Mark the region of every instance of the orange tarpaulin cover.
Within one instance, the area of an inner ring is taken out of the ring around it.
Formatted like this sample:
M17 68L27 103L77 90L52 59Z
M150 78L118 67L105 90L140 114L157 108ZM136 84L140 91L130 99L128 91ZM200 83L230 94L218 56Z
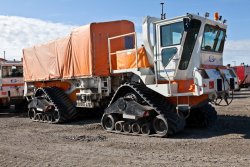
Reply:
M23 49L24 80L27 81L40 81L54 79L63 79L80 77L99 76L106 76L110 75L109 71L108 44L108 37L111 37L129 33L134 32L134 25L131 21L121 20L123 21L118 21L99 23L92 23L88 25L80 27L72 31L70 36L57 40L51 42L46 44L39 45L29 48ZM125 43L124 39L120 38L112 41L112 49L117 50L125 50Z

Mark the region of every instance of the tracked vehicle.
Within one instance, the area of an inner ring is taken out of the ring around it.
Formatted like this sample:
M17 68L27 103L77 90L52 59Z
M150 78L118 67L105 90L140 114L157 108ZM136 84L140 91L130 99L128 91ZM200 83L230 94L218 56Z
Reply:
M107 131L116 133L163 137L172 135L183 130L186 125L193 126L206 126L212 123L217 117L216 110L209 104L217 99L224 100L228 104L229 91L234 89L237 84L237 78L233 70L225 68L223 64L223 51L226 35L226 25L219 21L214 21L207 18L192 14L170 19L161 19L150 17L146 17L143 22L143 45L138 47L134 24L127 20L101 23L92 23L74 30L69 36L49 43L32 47L23 50L24 68L24 78L26 83L25 94L29 100L29 115L32 120L36 121L54 123L62 123L73 119L77 114L76 108L83 110L87 108L99 108L104 111L101 122L103 128Z

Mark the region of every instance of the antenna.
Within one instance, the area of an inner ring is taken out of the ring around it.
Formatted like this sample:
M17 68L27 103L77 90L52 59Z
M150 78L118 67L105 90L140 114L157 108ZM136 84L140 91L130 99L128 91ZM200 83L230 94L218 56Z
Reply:
M161 18L162 20L166 19L166 13L164 13L164 3L162 3L164 2L160 3L162 8Z
M7 52L3 51L5 61L6 60L5 57L5 53Z

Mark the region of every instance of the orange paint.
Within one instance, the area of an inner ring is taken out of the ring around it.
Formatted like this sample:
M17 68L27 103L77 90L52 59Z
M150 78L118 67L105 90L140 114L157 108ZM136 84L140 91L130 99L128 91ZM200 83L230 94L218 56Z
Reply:
M35 82L34 84L36 88L42 87L40 88L47 87L57 87L63 89L64 91L70 88L71 87L70 83L61 81L51 81L47 82Z
M220 65L201 65L201 68L208 69L226 69L226 66Z
M18 84L2 84L2 87L15 86L24 86L24 84L22 83Z
M178 80L170 81L171 84L178 84L178 92L176 93L184 93L191 92L195 92L195 87L194 82L191 78L191 80ZM169 84L169 81L165 80L166 81L158 81L158 84Z
M173 83L177 83L178 85L178 93L193 92L195 91L195 87L194 82L193 80L177 80L172 82Z
M72 102L76 102L77 99L76 94L77 93L79 93L81 91L78 89L74 91L70 94L69 93L69 98L70 98Z
M208 95L202 95L200 96L189 96L189 103L188 102L188 96L178 97L178 103L180 104L190 104L190 106L194 106L199 104L204 101L208 99ZM172 104L177 105L177 97L171 97L167 98L168 101Z
M171 81L172 84L178 84L178 93L182 93L195 92L195 88L194 81L192 80L178 80L174 81ZM202 95L200 96L189 96L189 104L192 106L194 106L208 99L208 95ZM181 104L188 104L188 96L181 96L183 97L178 97L178 103ZM171 104L177 105L177 97L169 97L168 100ZM161 84L166 83L164 84L170 83L167 81L162 81L160 82Z
M126 52L116 52L116 55L111 58L113 59L114 57L114 60L112 60L112 69L115 70L128 69L132 68L136 68L136 51L130 51ZM138 56L138 61L137 59L138 64L138 68L146 68L151 67L148 61L148 60L145 48L144 47L140 47L137 52Z
M36 88L42 87L40 88L47 87L57 87L63 89L64 91L68 90L71 86L71 84L67 82L59 81L51 81L47 82L35 82L34 84ZM77 94L80 90L78 89L74 91L70 94L68 96L71 100L73 102L77 101L76 100L76 92Z

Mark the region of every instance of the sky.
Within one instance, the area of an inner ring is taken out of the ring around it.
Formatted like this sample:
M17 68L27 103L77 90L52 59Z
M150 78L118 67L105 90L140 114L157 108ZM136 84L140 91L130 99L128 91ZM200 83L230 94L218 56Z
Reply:
M183 15L190 13L204 15L205 12L209 12L212 19L213 13L218 11L227 21L228 28L227 33L227 39L224 54L224 65L229 63L239 65L242 61L246 64L250 64L250 32L249 34L250 27L249 8L250 4L250 0L90 0L6 0L0 0L0 58L4 51L7 59L21 59L22 53L22 48L29 47L65 36L70 33L70 31L76 27L87 24L91 22L99 22L125 19L135 22L136 30L141 35L141 25L144 16L151 16L160 17L161 10L160 1L165 3L164 8L167 18Z

